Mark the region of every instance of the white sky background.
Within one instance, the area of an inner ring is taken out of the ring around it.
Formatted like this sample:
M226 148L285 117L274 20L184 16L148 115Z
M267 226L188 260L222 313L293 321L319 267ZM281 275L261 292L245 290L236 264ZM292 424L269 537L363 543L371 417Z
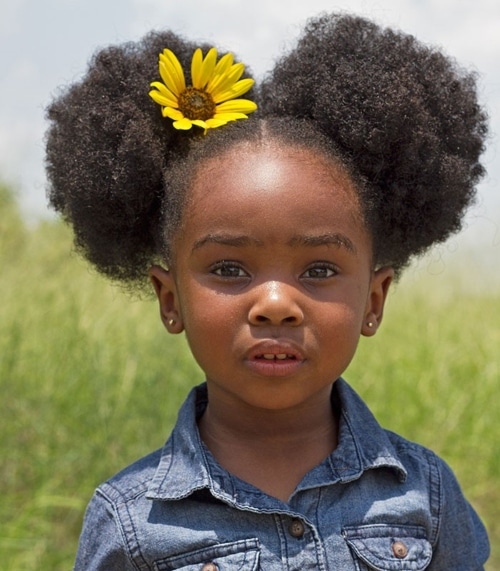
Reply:
M343 10L358 13L413 34L423 41L440 46L464 65L480 72L480 93L490 115L492 134L485 162L490 175L479 187L480 201L468 217L468 226L461 241L471 245L481 244L481 249L496 261L500 259L500 171L499 159L500 109L500 2L496 0L238 0L0 0L0 178L15 185L20 194L24 211L29 218L46 216L43 162L44 109L59 87L75 80L84 72L88 58L98 47L136 39L153 28L169 28L193 40L204 40L235 52L258 78L271 68L274 60L294 41L306 19L323 11Z

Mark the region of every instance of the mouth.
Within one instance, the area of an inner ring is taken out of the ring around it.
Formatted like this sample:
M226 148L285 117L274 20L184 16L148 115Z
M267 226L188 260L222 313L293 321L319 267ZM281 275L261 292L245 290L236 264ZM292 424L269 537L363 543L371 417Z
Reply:
M284 353L276 353L278 354L270 353L265 353L263 354L259 354L255 356L255 359L263 359L269 361L274 361L279 360L277 361L290 360L296 360L297 358L294 354Z
M298 371L304 363L305 359L301 352L291 342L270 341L259 342L249 353L247 359L248 366L255 372L265 377L287 376L292 375Z

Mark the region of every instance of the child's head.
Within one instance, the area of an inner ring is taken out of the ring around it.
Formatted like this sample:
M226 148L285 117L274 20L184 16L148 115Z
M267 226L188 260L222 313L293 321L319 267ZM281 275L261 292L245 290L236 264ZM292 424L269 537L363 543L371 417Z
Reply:
M374 271L371 235L367 228L355 184L343 165L320 152L298 145L279 142L268 135L257 143L243 142L204 160L190 181L180 226L172 238L170 272L156 265L150 271L159 299L163 323L172 334L185 330L192 353L205 374L211 390L238 396L240 400L262 409L291 408L317 394L326 397L333 380L341 375L354 355L360 334L373 335L380 323L385 298L393 273L391 268L384 267ZM276 380L285 376L286 386Z
M458 68L453 61L409 36L380 28L362 18L333 15L311 21L295 49L276 64L275 69L254 92L244 96L257 101L260 109L248 119L210 130L205 136L197 126L188 131L176 130L148 94L150 83L158 78L158 54L169 47L187 71L196 45L169 33L150 34L140 43L110 48L96 55L85 78L55 101L49 109L50 128L47 144L50 203L74 225L77 246L101 272L136 288L147 282L147 269L159 261L173 262L176 239L193 189L202 180L209 180L218 160L245 162L247 154L268 149L286 154L304 152L321 156L324 164L340 165L356 190L360 211L372 244L372 267L392 266L397 274L410 260L459 229L464 212L474 199L474 187L484 171L479 162L486 134L485 116L477 103L474 76ZM304 188L311 202L318 198L317 188ZM278 220L282 211L279 204L268 204ZM222 217L226 201L215 204Z

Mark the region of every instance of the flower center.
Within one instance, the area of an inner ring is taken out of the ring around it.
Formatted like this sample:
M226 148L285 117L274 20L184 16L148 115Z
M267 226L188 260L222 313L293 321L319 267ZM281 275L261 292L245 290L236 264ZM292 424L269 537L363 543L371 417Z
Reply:
M210 94L203 90L191 86L188 87L179 95L178 100L179 109L185 117L191 120L202 120L204 121L214 117L216 110L216 106Z

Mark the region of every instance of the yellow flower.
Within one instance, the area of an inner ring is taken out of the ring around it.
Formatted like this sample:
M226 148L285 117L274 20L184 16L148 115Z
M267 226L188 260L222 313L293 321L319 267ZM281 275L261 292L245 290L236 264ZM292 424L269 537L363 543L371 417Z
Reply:
M229 53L225 55L217 62L217 50L212 47L203 59L202 50L198 48L193 55L191 66L191 75L192 85L186 85L184 72L177 57L171 50L165 48L159 56L159 70L162 82L158 81L151 83L150 97L161 106L163 116L173 120L173 126L177 129L188 130L194 125L207 129L222 126L228 122L240 119L246 119L248 114L256 110L257 106L253 101L238 98L249 90L254 83L254 79L240 79L244 70L244 63L233 63L233 55Z

